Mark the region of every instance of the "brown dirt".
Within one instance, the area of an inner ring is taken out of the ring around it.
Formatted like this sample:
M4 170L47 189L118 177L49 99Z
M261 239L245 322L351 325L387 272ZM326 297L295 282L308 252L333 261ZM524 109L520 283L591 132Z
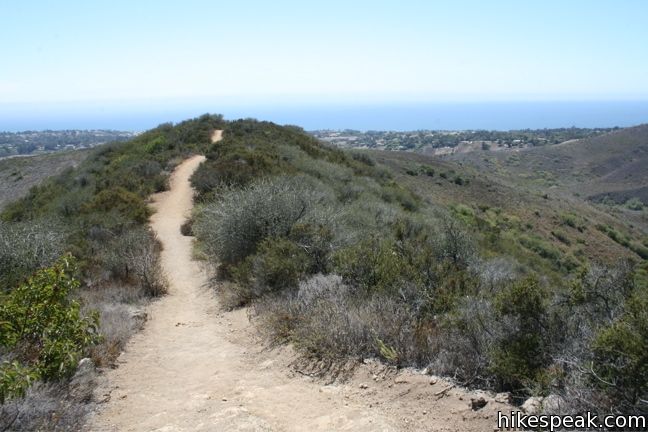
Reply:
M153 196L156 212L150 222L163 244L162 262L170 283L170 294L149 306L149 319L143 331L133 337L118 360L118 368L106 371L95 395L99 408L89 419L86 430L95 431L373 431L493 431L497 409L507 409L506 405L496 402L489 395L450 388L449 382L408 370L398 372L375 361L368 361L354 369L348 381L328 383L294 367L298 358L289 348L269 349L260 341L249 320L246 310L223 312L207 286L208 274L198 262L192 260L192 238L181 236L180 227L192 208L192 191L188 178L205 157L195 156L180 164L171 178L171 190ZM482 409L474 412L469 406L471 398L484 397L489 403Z

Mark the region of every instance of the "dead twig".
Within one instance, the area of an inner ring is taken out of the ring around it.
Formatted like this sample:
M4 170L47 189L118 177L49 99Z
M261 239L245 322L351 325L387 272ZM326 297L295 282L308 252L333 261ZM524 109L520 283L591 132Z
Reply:
M435 393L434 395L438 397L443 396L445 396L447 392L455 387L455 384L453 384Z

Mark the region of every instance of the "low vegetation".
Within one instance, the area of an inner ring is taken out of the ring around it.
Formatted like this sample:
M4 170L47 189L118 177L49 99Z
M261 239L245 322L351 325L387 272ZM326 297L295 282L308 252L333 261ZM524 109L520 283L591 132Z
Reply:
M579 213L547 193L525 194L479 176L477 172L457 164L377 152L345 151L324 145L300 129L251 120L225 121L219 116L208 115L176 125L164 124L129 141L97 147L82 163L31 189L25 197L6 206L0 217L0 327L0 390L3 401L0 420L14 430L73 429L80 402L87 400L92 379L74 372L81 358L91 358L94 365L109 366L145 317L140 308L147 300L165 293L165 281L158 266L159 244L146 225L151 212L147 196L166 188L169 174L182 159L193 153L206 153L207 159L192 177L198 205L190 221L181 227L183 234L198 236L197 254L219 269L216 286L226 307L250 306L257 323L271 341L292 343L303 355L315 357L330 365L351 358L377 357L398 367L423 367L468 386L511 392L517 402L531 395L558 395L567 411L593 410L603 413L648 413L648 377L644 372L648 349L646 284L648 269L642 258L648 242L630 229L592 211ZM224 140L210 144L213 129L224 129Z
M210 148L207 160L192 178L201 202L191 226L209 260L220 269L218 287L229 308L250 304L260 325L275 342L291 342L305 354L334 363L346 358L378 357L397 366L429 367L437 373L454 377L460 384L511 392L518 401L530 395L559 395L571 409L593 409L600 412L647 413L648 380L638 371L648 340L641 327L645 291L639 288L641 277L637 260L598 264L582 255L578 236L592 228L584 218L561 210L554 219L554 230L536 232L532 223L491 206L447 205L426 199L422 185L414 193L393 171L375 162L370 154L345 152L322 145L299 130L247 119L227 124L223 140ZM440 182L446 188L474 188L470 171L422 165L402 169L411 182Z
M109 144L96 148L75 168L70 168L32 188L23 198L6 205L0 217L0 397L3 403L0 412L0 429L8 427L12 430L75 430L82 419L82 408L92 391L92 373L85 372L82 378L74 374L81 358L90 358L96 366L111 366L129 338L142 324L146 316L141 309L148 299L165 294L166 284L159 263L160 244L146 225L151 212L147 202L149 195L165 189L169 175L177 164L190 154L204 152L209 145L211 132L223 124L221 116L205 116L176 125L164 124L129 141ZM48 408L34 408L43 404Z

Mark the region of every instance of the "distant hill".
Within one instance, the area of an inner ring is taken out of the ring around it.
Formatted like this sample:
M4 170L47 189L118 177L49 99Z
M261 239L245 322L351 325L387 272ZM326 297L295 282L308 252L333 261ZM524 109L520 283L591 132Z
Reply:
M597 209L607 213L618 220L639 228L643 236L648 232L648 124L618 130L598 136L577 140L572 140L556 145L500 152L484 151L450 155L446 160L465 165L470 165L500 182L513 187L533 190L540 193L555 195L560 194L566 199L584 200L597 205Z
M439 155L487 149L497 151L558 144L565 141L592 137L612 131L617 128L572 128L538 129L530 129L505 131L485 130L462 130L458 131L444 130L386 131L326 130L311 131L310 134L324 142L343 148L363 148L381 150L400 150L421 152L432 155Z
M72 151L63 151L49 154L26 157L13 157L0 159L0 211L8 203L22 197L28 192L30 188L39 184L43 181L62 172L68 168L74 167L85 160L90 150L74 150Z
M584 197L600 200L601 196L608 196L619 204L633 196L633 191L643 196L644 203L648 203L645 190L648 185L648 124L624 129L597 136L578 140L571 140L558 145L528 148L510 152L480 152L469 154L456 154L449 158L456 161L468 162L482 169L487 168L508 178L512 173L515 177L528 179L540 185L564 187Z

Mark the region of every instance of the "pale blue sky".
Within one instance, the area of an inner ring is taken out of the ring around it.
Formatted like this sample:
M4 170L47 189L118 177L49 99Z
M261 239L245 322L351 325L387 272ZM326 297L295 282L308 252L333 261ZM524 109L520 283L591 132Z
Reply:
M648 121L648 1L634 0L434 1L430 0L371 1L333 0L322 1L198 0L50 0L0 1L0 130L78 127L148 128L165 121L176 121L208 111L225 113L227 117L254 116L312 127L456 127L456 118L466 127L495 127L583 125L625 125ZM519 123L510 117L522 108L483 105L478 114L469 107L455 113L453 119L437 118L448 110L441 106L420 113L417 122L388 123L395 115L409 119L420 104L512 102L588 102L594 105L575 104L559 112L551 106L527 105ZM641 105L600 105L601 101L641 101ZM356 111L339 111L338 107L356 107Z
M120 101L145 104L208 99L227 103L296 102L492 100L565 100L648 99L648 2L639 0L485 1L288 1L117 0L103 1L27 1L4 1L0 6L0 103Z

